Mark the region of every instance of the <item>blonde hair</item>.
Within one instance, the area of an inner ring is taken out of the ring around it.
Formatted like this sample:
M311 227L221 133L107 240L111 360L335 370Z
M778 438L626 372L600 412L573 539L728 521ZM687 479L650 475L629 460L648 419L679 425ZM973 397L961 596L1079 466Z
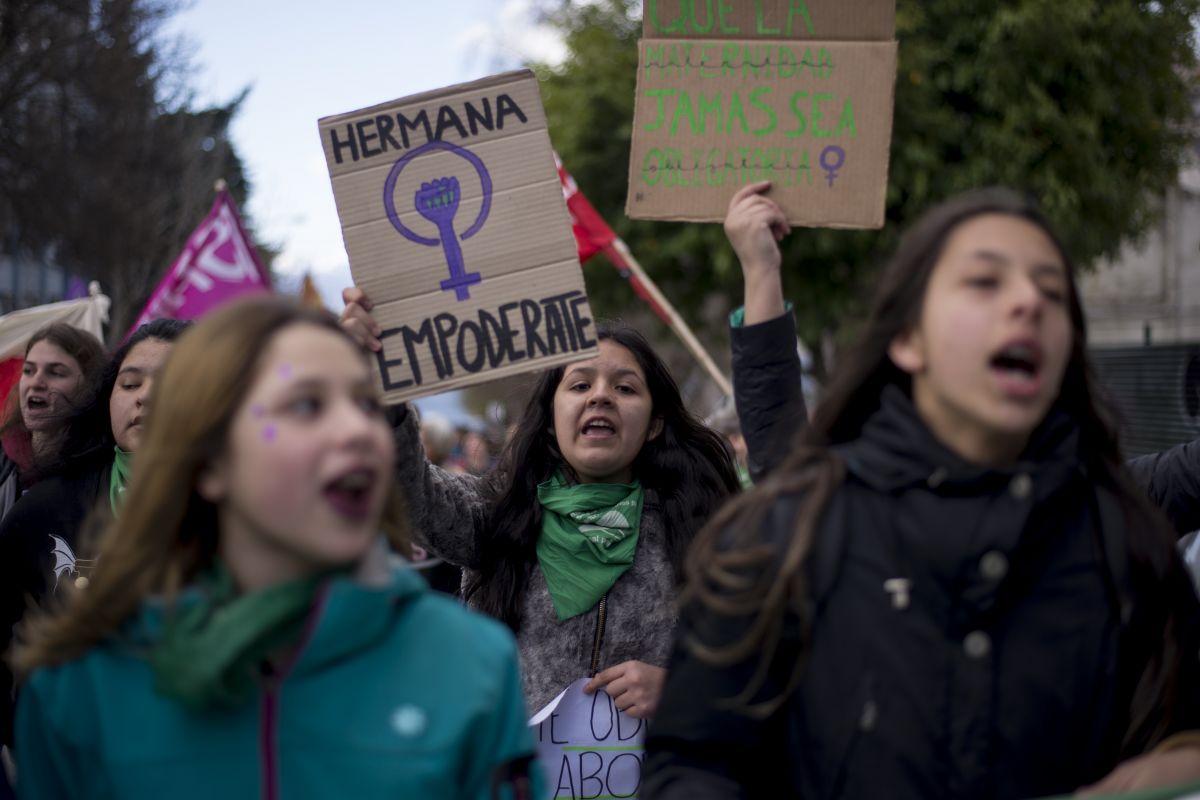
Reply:
M199 496L195 488L200 471L221 453L227 442L230 424L256 378L263 352L278 332L294 325L314 325L350 339L331 315L278 297L257 297L227 305L204 319L177 341L153 388L151 416L119 517L107 523L100 538L96 566L86 590L71 595L59 613L30 617L24 642L13 651L14 671L23 676L35 668L70 661L115 632L152 594L170 598L212 562L218 543L217 507ZM388 496L380 526L398 552L408 553L410 537L401 498L393 486Z

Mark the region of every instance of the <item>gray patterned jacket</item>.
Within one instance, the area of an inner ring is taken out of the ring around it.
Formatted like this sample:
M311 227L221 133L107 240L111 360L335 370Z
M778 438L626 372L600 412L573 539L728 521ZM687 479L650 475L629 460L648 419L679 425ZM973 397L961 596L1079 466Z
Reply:
M676 618L674 577L665 549L665 528L661 509L654 494L647 491L634 564L612 587L603 606L561 622L554 611L544 576L536 565L526 590L518 642L524 692L529 712L534 714L572 682L589 674L594 659L599 671L631 659L665 668L668 660ZM489 502L480 477L449 473L428 462L421 447L415 415L408 413L396 428L397 479L405 493L413 523L431 550L446 560L469 570L479 567L477 542L484 533Z

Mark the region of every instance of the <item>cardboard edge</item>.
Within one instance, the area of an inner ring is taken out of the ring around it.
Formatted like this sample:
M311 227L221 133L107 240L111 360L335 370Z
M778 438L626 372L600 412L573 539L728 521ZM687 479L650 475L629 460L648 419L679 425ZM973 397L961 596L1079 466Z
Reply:
M887 21L887 31L878 38L872 38L859 34L841 39L825 35L806 37L794 37L786 41L816 41L822 39L829 41L885 41L895 38L897 13L895 2L886 3ZM670 40L689 39L701 41L728 40L730 36L717 33L696 35L692 33L673 35L664 32L656 28L647 17L644 4L641 32L642 38L672 39ZM761 39L766 37L756 37Z
M887 194L891 181L891 160L892 146L895 142L894 138L896 85L898 80L899 56L899 45L898 41L893 41L889 50L892 66L892 80L888 85L889 102L893 112L888 116L888 139L889 145L884 152L884 170L885 180L880 189L881 196L876 206L877 212L872 229L881 229L886 222L887 206Z
M805 222L797 222L789 219L789 224L795 227L799 227L819 229L852 230L865 230L882 228L886 214L886 188L885 190L883 212L869 221L858 223L809 221ZM720 224L724 222L724 215L719 216L702 214L691 215L685 214L680 214L668 216L664 215L643 214L632 218L643 220L663 222L698 223L709 223Z
M532 77L536 88L538 82L536 75L531 69L525 68L491 75L477 80L447 86L393 99L355 110L318 118L318 133L324 126L337 124L393 106L422 103L445 95L480 90ZM542 102L538 91L538 101Z
M634 143L638 133L636 128L638 104L643 92L644 70L641 65L642 55L642 38L637 41L638 53L638 65L636 69L636 77L635 90L630 120L630 140L628 162L627 186L625 208L625 214L627 218L633 219L637 218L633 213L633 189L636 184L637 176L637 166L634 160Z
M448 379L434 384L428 384L413 390L397 390L383 395L383 405L390 406L411 400L464 388L470 386L520 375L537 373L554 367L588 359L598 354L600 350L598 346L553 356L547 356L535 362L529 362L521 368L503 369ZM372 359L372 372L378 388L381 380L375 359Z
M895 95L899 63L899 42L894 39L890 41L882 40L823 40L839 44L850 44L859 43L875 47L886 46L892 62L892 79L887 89L892 112L888 118L888 146L883 155L885 180L879 190L880 197L874 206L877 210L870 222L860 224L840 223L823 223L818 221L800 222L789 218L788 223L799 227L844 230L877 230L882 228L886 221L886 208L887 192L890 181L891 146L894 142ZM637 176L635 169L633 144L636 133L635 129L630 138L630 151L625 208L625 214L630 219L667 222L700 223L723 223L725 217L706 214L684 214L667 216L636 211L632 195ZM639 61L635 92L635 103L641 95L644 71L641 67L642 46L645 39L638 39ZM818 41L814 40L777 40L771 40L784 43L795 41ZM770 40L730 40L725 41L750 41L765 42ZM659 37L655 41L673 41Z

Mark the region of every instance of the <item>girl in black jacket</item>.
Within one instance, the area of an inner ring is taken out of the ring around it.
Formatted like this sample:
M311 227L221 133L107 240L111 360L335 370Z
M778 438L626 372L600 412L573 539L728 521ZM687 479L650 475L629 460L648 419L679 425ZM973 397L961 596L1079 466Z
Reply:
M1122 468L1113 428L1096 397L1085 349L1085 326L1070 259L1044 218L1023 199L1005 190L984 190L963 195L927 213L906 237L883 275L858 348L846 356L800 442L767 481L719 513L689 552L684 614L659 713L650 726L643 798L759 797L1020 798L1072 791L1093 784L1106 791L1200 780L1200 608L1174 548L1174 533ZM759 184L735 195L725 227L741 259L777 265L784 217Z

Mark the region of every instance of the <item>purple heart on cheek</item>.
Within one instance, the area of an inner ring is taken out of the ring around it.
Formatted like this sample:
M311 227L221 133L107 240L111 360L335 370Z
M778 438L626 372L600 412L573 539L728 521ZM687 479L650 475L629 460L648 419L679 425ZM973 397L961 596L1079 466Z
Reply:
M273 442L277 435L277 428L273 425L268 425L263 428L263 439L267 442Z

